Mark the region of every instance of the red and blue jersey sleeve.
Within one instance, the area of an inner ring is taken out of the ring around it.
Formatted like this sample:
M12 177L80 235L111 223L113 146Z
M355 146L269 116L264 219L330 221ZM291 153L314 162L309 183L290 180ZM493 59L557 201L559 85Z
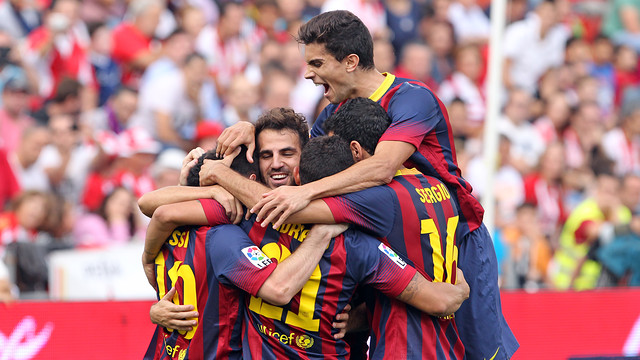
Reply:
M324 198L324 202L329 206L336 223L348 223L356 225L362 230L367 232L376 237L385 237L391 232L395 216L395 199L390 188L386 186L375 187L356 192L334 197Z
M347 254L347 267L354 277L359 280L362 285L369 285L392 298L397 297L407 286L416 273L416 269L407 263L390 248L377 240L365 234L352 232L345 234L345 246Z
M210 230L207 234L208 253L217 278L220 283L228 285L234 285L250 294L255 296L260 288L276 267L276 263L271 261L250 239L240 227L233 225L220 225Z
M391 124L379 141L400 141L409 143L413 145L418 149L423 141L426 134L433 130L439 121L442 114L437 100L431 91L425 87L405 82L395 90L395 96L389 97L389 102L387 106L383 105L387 110L392 120Z
M326 135L326 131L324 129L324 123L327 119L329 117L335 112L338 107L339 106L334 104L330 104L325 107L317 118L312 127L310 131L310 138Z
M232 224L232 223L226 214L226 211L222 205L215 200L211 199L199 199L206 216L209 226L213 226L227 224Z

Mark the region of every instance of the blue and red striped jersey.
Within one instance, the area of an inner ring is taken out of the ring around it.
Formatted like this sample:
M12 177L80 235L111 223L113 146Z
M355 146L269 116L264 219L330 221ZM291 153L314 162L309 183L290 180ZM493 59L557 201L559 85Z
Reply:
M416 168L424 174L429 176L433 176L443 181L454 194L461 210L461 217L460 226L464 234L476 229L481 225L484 211L477 199L472 194L472 186L462 178L457 162L452 132L446 108L434 93L424 84L418 81L404 78L397 78L393 75L385 73L386 77L383 83L370 98L379 103L385 108L393 121L379 141L400 141L409 143L415 146L417 150L403 165L408 168ZM310 132L312 137L325 135L323 127L325 120L339 108L341 104L329 104L321 113L316 120Z
M415 169L404 169L399 172L388 185L374 187L345 195L323 199L332 211L335 221L355 224L359 228L377 237L416 267L424 276L433 281L455 283L456 265L458 259L456 241L458 234L459 212L446 186L436 178L425 176ZM370 357L374 359L400 358L407 359L463 359L464 350L453 318L435 318L401 302L377 293L373 312Z
M335 318L350 301L359 284L369 285L392 298L398 296L406 287L416 273L416 269L409 265L390 248L371 236L350 229L330 242L329 246L309 280L288 305L274 306L256 297L248 297L246 311L247 324L243 341L244 356L253 359L349 359L349 346L342 340L332 338L336 331L332 325ZM255 222L255 215L249 220L243 220L240 225L254 242L268 256L277 261L282 261L298 248L309 232L310 226L298 224L284 224L277 230L270 227L263 228ZM210 225L229 222L221 206L213 200L201 200Z
M184 227L176 229L164 244L161 252L156 259L156 269L159 300L175 285L177 291L173 301L178 304L191 304L199 314L197 325L190 331L181 331L164 328L158 329L150 347L156 347L152 353L155 359L242 359L242 327L244 302L244 292L255 295L276 266L253 243L239 227L231 225L222 225L214 227Z

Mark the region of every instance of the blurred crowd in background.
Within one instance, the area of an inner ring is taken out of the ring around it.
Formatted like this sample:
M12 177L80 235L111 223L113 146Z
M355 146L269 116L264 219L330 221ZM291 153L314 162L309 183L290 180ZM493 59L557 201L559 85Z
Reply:
M254 122L263 110L288 106L305 115L310 125L325 105L323 89L304 79L305 64L301 48L295 39L298 27L313 16L332 9L349 9L361 18L374 36L375 65L379 71L424 81L447 106L463 177L470 181L478 198L493 190L497 199L495 243L501 267L501 287L512 289L588 289L600 286L640 285L640 90L639 52L640 44L640 0L508 0L503 47L504 57L499 152L494 189L484 187L487 168L481 157L487 94L485 80L489 50L490 0L258 0L236 1L190 0L1 0L0 5L0 253L0 301L47 290L46 254L55 250L105 247L143 239L147 220L138 210L135 202L142 193L177 183L183 156L196 145L210 150L224 128L240 121Z

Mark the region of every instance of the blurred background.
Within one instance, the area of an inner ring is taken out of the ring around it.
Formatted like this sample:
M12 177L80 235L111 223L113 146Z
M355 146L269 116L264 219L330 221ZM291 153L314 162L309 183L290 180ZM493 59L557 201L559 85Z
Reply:
M513 332L523 334L531 319L510 320L514 317L539 311L541 316L565 301L568 306L593 298L593 312L602 312L604 305L630 311L616 316L628 321L615 343L586 341L595 349L571 354L640 354L640 290L640 281L640 0L507 0L503 38L499 116L495 120L499 139L497 160L488 166L483 160L484 125L488 102L487 80L491 0L129 0L1 0L0 5L0 260L0 313L4 307L29 311L49 300L61 307L68 301L143 301L156 298L141 272L140 257L147 220L139 211L135 202L142 193L177 183L182 158L196 145L210 150L223 129L240 121L254 122L264 109L288 106L305 115L310 125L326 104L321 89L304 79L303 50L293 38L299 26L321 12L338 9L350 10L362 19L373 35L376 69L425 82L448 107L460 168L479 199L491 194L496 203L494 237L507 320L524 324ZM0 325L6 339L22 318ZM605 293L567 292L566 298L556 291L587 290L609 288ZM495 171L493 185L486 186L485 173ZM598 332L598 319L584 327ZM576 319L591 315L578 311ZM524 347L519 358L528 358Z

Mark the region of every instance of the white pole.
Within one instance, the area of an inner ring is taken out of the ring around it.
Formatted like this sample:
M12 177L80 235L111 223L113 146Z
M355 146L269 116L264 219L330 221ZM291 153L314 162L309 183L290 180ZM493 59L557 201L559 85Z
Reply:
M491 15L490 51L489 56L487 97L488 101L484 129L484 140L483 155L486 172L485 185L485 189L482 200L485 211L484 222L492 236L495 226L495 207L494 180L497 162L498 140L497 123L500 112L502 87L502 71L503 57L502 50L503 36L506 20L506 0L493 0L491 3Z

